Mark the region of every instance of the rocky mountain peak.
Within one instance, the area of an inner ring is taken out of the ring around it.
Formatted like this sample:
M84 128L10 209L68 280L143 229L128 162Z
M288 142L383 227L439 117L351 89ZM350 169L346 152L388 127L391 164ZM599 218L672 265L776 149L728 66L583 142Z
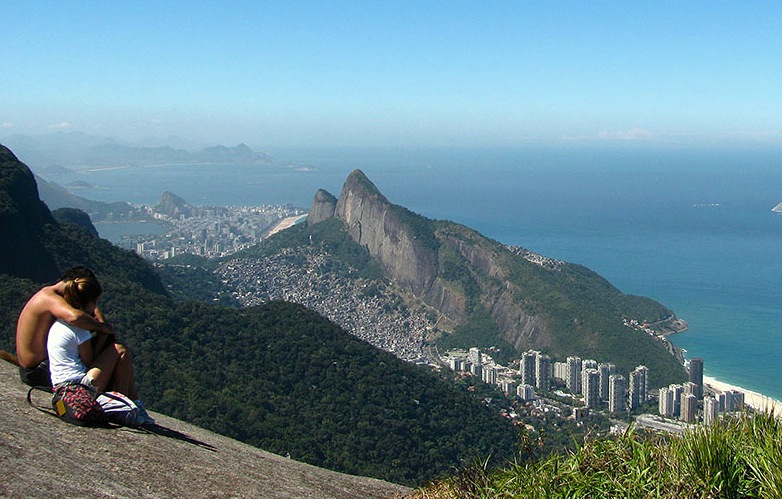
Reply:
M180 214L189 212L192 207L182 198L170 192L166 191L161 196L155 208L158 212L167 214L168 215L174 217Z
M307 216L307 223L311 225L333 218L336 210L337 198L328 192L320 188L316 193L310 210Z

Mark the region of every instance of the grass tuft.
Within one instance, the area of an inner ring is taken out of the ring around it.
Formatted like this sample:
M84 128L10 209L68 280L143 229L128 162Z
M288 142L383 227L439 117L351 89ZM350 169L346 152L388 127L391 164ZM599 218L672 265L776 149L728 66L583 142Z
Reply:
M407 496L413 499L472 499L495 498L499 499L536 498L656 498L667 499L696 497L701 498L782 498L782 423L769 413L726 416L714 426L697 428L679 437L669 436L643 437L630 432L612 439L587 439L577 451L567 455L553 455L541 460L517 460L497 469L488 469L486 460L474 463L455 476L431 484Z

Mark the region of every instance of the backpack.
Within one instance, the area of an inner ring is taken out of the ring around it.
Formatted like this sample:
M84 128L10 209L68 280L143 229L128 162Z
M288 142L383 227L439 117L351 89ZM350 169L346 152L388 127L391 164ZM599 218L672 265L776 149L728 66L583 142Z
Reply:
M69 382L55 386L53 392L52 405L58 417L69 423L81 426L97 426L106 425L108 419L97 400L97 391L92 388L78 382Z
M139 408L132 400L123 394L115 391L99 393L96 400L109 422L123 426L136 427L141 426L146 420Z

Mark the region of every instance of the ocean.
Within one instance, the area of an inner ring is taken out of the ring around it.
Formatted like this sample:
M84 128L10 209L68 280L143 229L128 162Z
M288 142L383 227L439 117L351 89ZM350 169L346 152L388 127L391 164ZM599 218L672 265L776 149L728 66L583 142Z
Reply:
M197 205L234 205L291 204L308 209L316 190L322 187L338 197L343 181L354 168L361 168L389 200L430 218L453 220L506 244L521 246L544 255L584 265L605 277L623 292L651 297L665 304L689 324L689 330L670 338L691 357L703 357L706 375L782 400L782 216L770 210L782 200L782 155L778 149L761 148L603 147L528 147L517 148L313 149L282 149L269 151L281 165L181 165L96 169L46 178L62 185L78 180L91 185L73 192L91 199L153 204L166 189Z

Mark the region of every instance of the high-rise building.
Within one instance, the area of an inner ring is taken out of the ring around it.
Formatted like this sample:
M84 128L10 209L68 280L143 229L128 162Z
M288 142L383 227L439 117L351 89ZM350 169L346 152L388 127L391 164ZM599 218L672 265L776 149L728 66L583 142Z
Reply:
M453 371L459 372L463 370L464 370L464 359L453 357L451 358L450 359L450 366Z
M672 384L668 387L673 393L673 404L674 404L672 417L679 417L681 413L681 397L684 392L684 387L680 384Z
M517 387L516 391L516 395L524 401L533 400L534 398L534 389L531 385L527 384L522 384Z
M626 380L622 375L614 374L609 377L609 411L612 413L623 413L626 409L625 403L626 399Z
M703 398L704 409L703 410L703 425L710 426L716 423L719 413L719 401L713 397L709 396Z
M551 358L547 355L539 353L536 357L536 388L541 391L549 391L551 387Z
M561 382L566 382L567 378L567 362L553 362L553 377L557 380Z
M720 392L716 394L716 398L718 402L719 406L719 411L722 412L728 412L727 410L727 406L726 402L727 400L727 396L725 392Z
M468 352L468 356L471 363L478 366L482 365L482 353L479 348L475 347L471 347Z
M646 366L640 365L630 375L629 392L630 409L634 409L639 407L646 402L648 394L649 370Z
M582 370L591 369L597 369L598 365L597 361L593 359L584 359L582 362Z
M566 358L567 370L566 385L569 391L574 394L578 394L581 393L581 380L582 362L580 358L575 356L571 356Z
M598 366L598 370L600 374L600 399L605 402L607 402L609 397L609 379L611 375L616 373L616 366L611 363L599 363Z
M522 357L520 361L520 368L521 382L530 385L536 385L536 360L539 353L533 350L528 350L522 354Z
M600 402L599 393L600 377L599 372L595 369L587 369L582 372L582 390L584 397L585 407L594 408L598 407Z
M497 371L494 367L483 366L482 373L482 379L485 383L490 384L497 384Z
M660 415L667 417L673 417L674 415L675 404L674 403L674 394L675 392L668 387L663 387L659 389L659 405L658 410Z
M725 393L725 412L733 412L742 411L744 407L744 393L740 391L736 390L726 390Z
M683 393L681 400L681 420L690 423L694 422L697 412L698 405L698 401L697 397L693 394L689 393Z
M697 388L694 392L695 396L699 399L703 398L703 358L692 358L689 362L689 381L697 385Z

